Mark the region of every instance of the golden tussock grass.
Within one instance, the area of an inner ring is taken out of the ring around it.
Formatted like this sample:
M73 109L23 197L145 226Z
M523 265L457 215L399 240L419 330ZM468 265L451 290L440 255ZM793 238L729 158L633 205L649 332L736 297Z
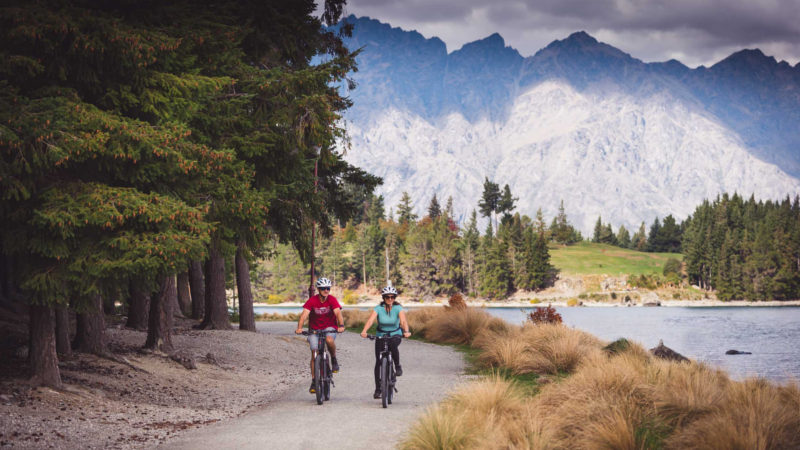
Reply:
M425 335L423 334L427 326L434 317L445 312L443 308L435 307L427 307L423 308L416 308L407 312L406 316L412 333Z
M348 327L362 328L368 319L372 311L368 310L343 309L342 312L345 323Z
M734 382L729 384L724 391L724 398L706 414L678 429L666 442L668 448L743 449L779 449L800 448L800 392L796 383L783 386L776 386L762 379L751 379L743 382Z
M572 372L588 355L600 355L601 341L579 330L572 329L560 324L540 324L517 327L510 327L499 333L484 333L475 339L474 345L482 350L478 358L479 362L485 366L509 369L514 374L536 373L556 374L560 372Z
M539 388L537 395L497 375L466 385L426 414L413 429L403 448L473 448L488 449L511 448L541 449L548 448L629 449L657 448L694 449L769 449L800 448L800 389L796 383L777 385L760 379L731 381L725 372L694 362L673 362L656 358L640 345L629 341L611 348L589 334L560 325L491 326L483 311L468 308L466 312L440 311L426 316L426 336L444 342L470 343L480 351L478 360L483 366L506 369L512 374L539 373L571 373Z
M471 344L476 337L487 332L500 332L509 328L508 324L501 319L492 316L485 311L477 308L468 308L464 309L448 309L436 314L425 324L423 333L425 338L434 342L450 344Z
M439 406L428 411L415 425L409 437L400 447L407 449L482 448L482 449L519 448L547 448L548 436L528 406L525 394L517 385L499 376L495 375L479 381L469 383L448 396Z

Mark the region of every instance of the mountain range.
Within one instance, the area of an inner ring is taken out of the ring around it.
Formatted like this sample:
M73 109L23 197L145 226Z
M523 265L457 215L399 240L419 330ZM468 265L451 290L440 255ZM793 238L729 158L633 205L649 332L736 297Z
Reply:
M702 201L728 191L767 200L800 195L800 66L777 61L756 49L739 51L710 67L689 68L676 60L647 64L581 31L553 42L530 57L523 57L496 33L449 53L441 40L391 26L367 17L344 19L354 25L352 36L344 41L351 50L361 49L353 78L358 87L346 93L354 102L344 119L352 143L346 154L347 160L385 179L380 191L389 209L397 205L404 190L410 194L418 214L423 216L431 197L436 194L441 202L452 196L457 218L464 219L477 205L486 177L502 186L507 183L518 200L517 211L532 217L540 207L549 221L563 200L569 220L586 234L601 215L603 222L632 229L669 214L683 220Z

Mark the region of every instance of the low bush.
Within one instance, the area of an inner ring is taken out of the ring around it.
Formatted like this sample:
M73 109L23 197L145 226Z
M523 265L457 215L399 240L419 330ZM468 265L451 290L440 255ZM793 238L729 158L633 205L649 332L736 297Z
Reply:
M567 300L566 305L569 307L573 307L578 305L578 300L575 298L571 298Z
M549 305L546 307L536 307L533 312L530 312L527 316L527 320L533 324L548 323L562 323L562 317L555 309Z
M358 296L355 293L355 292L349 289L344 289L342 296L342 303L348 305L353 305L357 304L358 300Z
M467 305L460 293L456 292L449 299L448 303L450 308L456 310L463 310L467 308Z
M285 301L284 297L279 295L274 294L270 294L267 296L266 303L269 304L277 304L282 303Z

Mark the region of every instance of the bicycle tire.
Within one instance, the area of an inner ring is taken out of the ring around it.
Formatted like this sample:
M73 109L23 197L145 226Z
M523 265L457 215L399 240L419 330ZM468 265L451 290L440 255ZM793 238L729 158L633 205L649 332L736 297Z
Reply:
M330 399L331 383L332 371L330 363L330 358L328 354L326 354L324 371L325 375L323 383L323 395L324 401L329 401Z
M324 367L322 355L318 354L315 358L315 366L314 370L315 374L315 388L316 400L318 405L323 405L323 389Z
M385 358L381 360L381 396L382 404L383 408L387 408L389 396L389 391L390 387L389 380L389 360Z
M395 372L393 364L390 361L389 366L389 377L388 396L387 400L388 404L392 404L394 391L394 387L396 380L395 376Z

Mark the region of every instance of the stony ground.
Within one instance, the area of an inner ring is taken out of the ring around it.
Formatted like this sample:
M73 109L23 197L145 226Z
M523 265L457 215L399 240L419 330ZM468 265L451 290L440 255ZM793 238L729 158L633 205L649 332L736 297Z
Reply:
M300 337L231 331L202 331L190 329L193 322L184 321L176 328L173 342L176 348L195 358L197 369L190 370L163 355L144 353L139 351L145 340L145 333L114 327L107 329L114 354L126 359L134 367L89 355L79 355L61 362L60 367L65 389L60 391L44 388L31 388L27 385L23 351L4 353L0 367L0 447L27 448L138 448L155 446L186 430L226 420L265 406L307 377L307 343Z

